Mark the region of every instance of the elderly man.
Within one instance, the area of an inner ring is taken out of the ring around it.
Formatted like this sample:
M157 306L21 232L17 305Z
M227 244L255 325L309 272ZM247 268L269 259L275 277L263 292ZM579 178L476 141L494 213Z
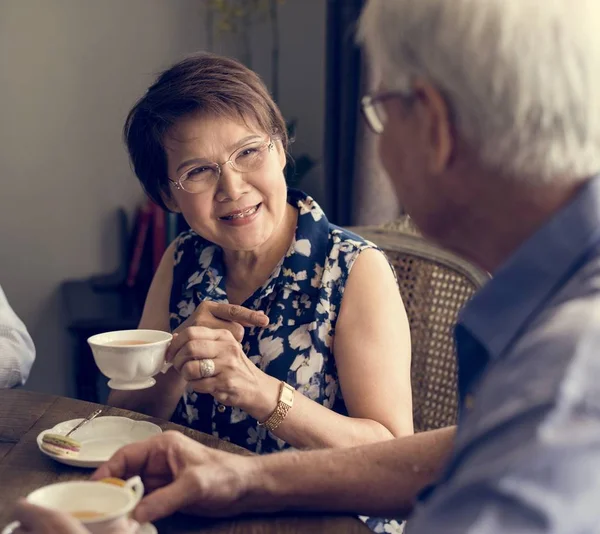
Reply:
M597 354L600 343L600 178L593 175L600 170L600 3L595 0L369 0L359 27L378 79L377 90L362 101L369 125L380 135L380 157L404 205L425 234L495 274L493 280L466 306L457 327L461 413L458 430L446 429L352 449L285 453L255 458L240 457L204 448L174 433L123 449L94 475L125 477L140 472L155 490L140 503L135 516L145 522L180 509L207 516L292 509L340 511L397 517L413 512L407 528L411 534L452 533L504 534L509 532L598 533L600 522L600 359ZM32 508L24 506L19 513L29 514Z
M12 309L1 287L0 288L0 388L10 388L25 383L28 377L35 359L35 348L32 340L25 326Z

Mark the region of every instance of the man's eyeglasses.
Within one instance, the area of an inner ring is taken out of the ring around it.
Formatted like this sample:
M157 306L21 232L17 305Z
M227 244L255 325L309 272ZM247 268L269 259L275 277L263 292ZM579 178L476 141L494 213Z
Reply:
M373 95L365 95L361 100L361 110L367 124L372 131L376 134L380 134L384 131L385 123L387 118L383 106L380 104L385 100L393 98L401 98L407 101L412 100L412 96L399 91L394 91L390 92L386 92Z
M201 193L208 190L217 183L221 176L224 166L229 164L231 168L240 173L247 173L255 171L261 168L267 159L269 153L273 150L274 146L273 139L267 141L257 142L243 146L235 150L226 161L221 163L211 162L204 162L195 165L186 170L176 181L169 180L177 188L193 194Z

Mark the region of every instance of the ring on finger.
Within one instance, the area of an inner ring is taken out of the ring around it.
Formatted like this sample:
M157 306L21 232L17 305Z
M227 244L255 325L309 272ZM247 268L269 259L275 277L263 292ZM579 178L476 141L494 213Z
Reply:
M199 364L200 370L201 378L207 378L212 377L215 373L215 362L211 359L202 359Z

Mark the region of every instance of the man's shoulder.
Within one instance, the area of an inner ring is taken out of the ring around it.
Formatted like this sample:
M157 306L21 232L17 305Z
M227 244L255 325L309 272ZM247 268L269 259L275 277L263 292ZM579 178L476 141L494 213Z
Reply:
M600 433L600 389L597 384L600 368L597 348L600 344L600 259L592 254L571 269L567 279L562 281L523 327L515 342L492 359L483 377L475 387L474 396L465 406L458 427L454 453L446 472L444 481L431 496L420 520L433 521L435 507L443 506L445 524L467 521L467 514L508 521L514 528L518 521L529 527L518 531L533 531L532 523L538 521L540 532L573 532L583 525L578 531L593 532L598 523L598 512L594 505L600 486L600 477L590 476L600 465L598 444ZM447 504L458 495L462 497L457 508ZM463 517L448 516L455 509L459 510Z
M592 254L575 267L572 272L546 300L540 304L529 324L525 324L523 329L516 342L509 349L505 357L509 359L526 357L527 352L536 352L543 349L551 353L560 352L570 361L573 350L566 354L564 350L573 345L578 345L590 335L595 336L600 334L600 255Z
M600 390L595 382L595 378L600 372L600 359L597 354L600 343L600 256L593 256L583 264L556 294L532 324L521 340L513 347L514 358L526 361L524 368L533 374L536 358L543 367L538 371L550 383L556 381L555 403L573 402L575 400L564 395L574 388L585 398L585 403L594 402L600 407Z
M598 297L600 290L600 246L588 253L586 257L581 260L581 263L558 292L553 300L554 305L562 302L571 300L574 298L580 298L592 296Z
M577 403L600 408L600 390L597 386L596 378L600 373L600 359L597 354L600 343L600 258L593 258L578 269L541 309L530 324L526 325L518 338L500 357L490 363L483 378L476 388L476 402L472 413L469 418L475 425L469 425L468 439L474 439L533 412L548 413L558 409L572 410Z
M518 357L522 351L548 349L551 353L569 351L565 355L570 362L577 353L577 349L585 348L586 341L600 335L600 256L595 254L585 260L582 264L556 292L543 307L516 344L513 350Z

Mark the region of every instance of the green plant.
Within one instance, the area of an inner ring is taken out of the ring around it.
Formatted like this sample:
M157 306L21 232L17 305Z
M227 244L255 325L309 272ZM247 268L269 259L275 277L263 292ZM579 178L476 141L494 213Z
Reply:
M277 101L279 86L279 51L280 47L279 34L278 7L286 0L203 0L207 9L207 33L209 37L209 49L213 49L215 28L219 35L230 33L234 35L239 39L242 62L252 69L252 62L251 29L258 23L268 20L271 32L271 92Z
M228 34L235 36L239 41L241 55L240 59L247 67L252 68L253 57L251 42L251 32L253 27L260 23L268 22L271 34L270 65L271 69L270 90L275 102L279 101L279 61L280 51L279 28L279 6L285 3L285 0L203 0L206 8L206 24L209 50L214 50L214 38ZM308 154L301 154L293 158L289 156L286 171L286 180L292 185L297 185L316 163ZM287 123L288 135L292 144L295 138L297 120L293 119Z

